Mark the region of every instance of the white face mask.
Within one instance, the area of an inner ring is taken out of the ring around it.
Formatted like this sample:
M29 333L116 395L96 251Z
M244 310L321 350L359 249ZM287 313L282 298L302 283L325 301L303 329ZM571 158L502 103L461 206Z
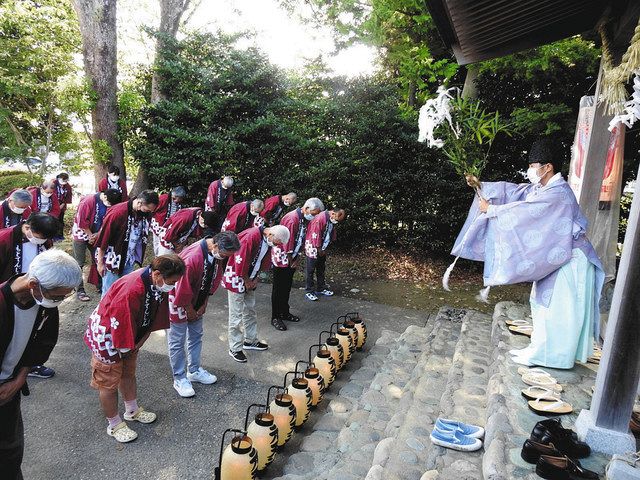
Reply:
M330 222L335 225L336 224L339 222L335 219L330 219Z
M284 201L283 204L288 207L292 204L288 201Z
M44 296L42 292L42 288L39 286L42 299L40 300L37 299L34 294L33 289L31 289L31 293L37 305L41 306L45 308L55 308L61 304L62 300L55 301L50 299L48 299Z
M25 208L21 208L13 206L13 207L10 206L11 211L16 214L22 214L27 209Z
M118 176L120 175L110 174L108 175L110 180L116 182L114 181L118 181L120 177Z
M175 285L169 285L164 283L164 280L162 285L157 287L157 288L160 292L167 293L172 291L175 287Z
M529 181L533 184L539 184L541 180L541 177L537 174L538 169L533 167L529 167L526 174Z
M50 198L53 194L53 192L49 193L42 191L41 190L41 195L47 198Z
M66 185L68 183L67 180L59 179L59 181L58 181L60 185Z
M32 235L26 234L26 237L30 243L37 245L41 245L47 242L47 239L39 238L36 237Z
M268 240L267 241L267 245L270 247L274 247L275 245L272 241Z
M213 258L214 258L218 260L222 260L224 257L218 253L214 253L212 254Z
M314 217L314 215L307 213L308 214L304 214L304 218L308 221L311 221Z
M258 212L257 212L253 210L250 211L251 215L256 216L258 216Z

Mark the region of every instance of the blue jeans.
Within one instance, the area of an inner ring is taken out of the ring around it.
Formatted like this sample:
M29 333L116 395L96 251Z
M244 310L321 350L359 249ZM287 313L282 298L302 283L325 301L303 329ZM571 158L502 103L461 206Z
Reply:
M181 379L186 377L187 365L188 360L188 371L192 373L196 372L200 367L200 362L202 346L203 324L203 318L201 316L196 320L191 322L175 323L171 322L168 334L168 342L170 362L174 378ZM185 340L187 345L187 357L185 357Z
M111 286L116 281L123 276L133 272L135 266L132 265L124 267L122 273L118 275L108 270L107 269L104 276L102 279L102 297L104 297Z

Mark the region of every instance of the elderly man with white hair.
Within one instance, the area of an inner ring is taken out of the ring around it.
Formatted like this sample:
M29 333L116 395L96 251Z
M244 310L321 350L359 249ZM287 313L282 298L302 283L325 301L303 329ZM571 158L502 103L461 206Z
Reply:
M261 213L261 215L264 219L266 226L272 226L278 224L281 218L285 215L288 208L296 204L297 200L297 193L291 192L285 195L275 195L266 199L264 202L264 208Z
M3 478L11 479L22 478L21 465L24 447L24 434L20 404L21 391L25 396L29 393L26 382L27 376L32 366L46 363L57 341L59 324L58 304L81 282L81 271L76 261L69 255L59 249L52 249L38 255L31 263L28 271L14 276L0 286L0 360L0 469Z
M0 213L2 216L0 224L0 229L14 226L26 220L31 213L32 195L25 189L16 189L0 205Z
M223 286L228 292L229 320L228 328L229 354L236 362L247 363L247 357L242 350L268 350L268 345L257 338L257 316L255 308L255 290L257 286L259 272L269 270L271 265L270 248L285 244L289 241L290 233L286 227L279 225L272 227L253 227L242 232L238 237L240 244L240 248L228 261L223 277ZM244 326L244 333L240 327L241 322Z
M259 199L255 199L250 201L241 202L235 205L230 209L222 226L221 231L230 231L238 234L252 227L258 227L264 225L264 220L260 214L264 209L264 202Z
M293 281L293 277L304 249L307 227L310 221L324 210L324 203L316 197L307 199L303 206L285 215L280 224L288 229L290 234L289 241L284 245L272 247L271 256L273 265L272 304L272 318L271 323L274 328L281 331L288 330L283 321L299 322L301 318L290 313L289 299Z
M56 194L55 196L56 188L55 180L45 180L40 187L27 187L32 196L31 211L35 213L36 212L48 213L58 219L60 215L60 205Z

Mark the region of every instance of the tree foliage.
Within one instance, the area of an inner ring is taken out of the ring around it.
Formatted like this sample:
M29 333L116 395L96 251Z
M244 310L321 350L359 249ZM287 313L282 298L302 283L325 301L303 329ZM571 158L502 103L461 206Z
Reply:
M188 186L193 204L202 204L208 183L224 174L236 175L236 190L241 198L261 197L293 190L302 198L319 195L329 207L339 206L348 209L349 218L341 230L342 244L385 243L389 246L445 252L466 211L465 201L452 206L449 195L471 198L472 192L461 182L442 154L417 143L417 117L407 118L398 105L395 85L383 78L348 79L329 77L318 63L309 66L307 74L292 78L272 66L258 50L235 48L235 36L194 34L183 41L171 43L160 65L164 86L172 95L155 105L147 105L131 140L136 159L147 169L153 185L163 190L180 183Z
M28 157L40 156L45 161L49 153L54 151L61 155L78 149L78 138L73 130L71 118L74 112L71 105L66 102L68 80L78 72L73 57L79 50L79 35L74 13L68 2L61 0L5 0L0 6L0 158L14 160L24 160ZM42 170L46 167L43 161Z

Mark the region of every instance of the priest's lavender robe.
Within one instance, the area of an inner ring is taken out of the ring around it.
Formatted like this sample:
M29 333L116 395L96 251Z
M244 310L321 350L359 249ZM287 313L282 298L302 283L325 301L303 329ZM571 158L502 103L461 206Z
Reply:
M575 359L585 361L592 347L592 338L599 339L599 301L604 275L600 262L591 244L585 236L587 223L568 184L559 174L552 178L546 186L503 182L482 182L482 194L492 203L486 214L479 213L479 200L475 198L468 217L455 243L452 254L460 257L484 262L484 285L489 286L533 282L531 300L534 328L531 346L522 356L531 363L556 368L571 368ZM581 277L591 278L588 285ZM572 301L567 301L567 295L572 296Z

